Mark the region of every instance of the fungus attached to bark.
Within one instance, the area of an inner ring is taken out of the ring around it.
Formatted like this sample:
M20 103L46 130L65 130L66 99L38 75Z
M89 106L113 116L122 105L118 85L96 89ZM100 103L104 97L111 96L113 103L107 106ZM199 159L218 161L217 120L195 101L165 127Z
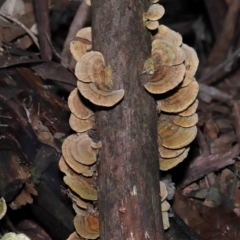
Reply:
M161 181L159 182L160 186L160 192L161 202L162 202L167 198L168 194L168 192L166 186L164 182Z
M73 158L73 159L81 164L87 165L91 165L95 163L97 159L97 155L98 149L95 149L90 146L93 142L87 133L82 133L78 135L77 134L73 134L67 137L64 141L62 148L63 155L65 159Z
M71 169L78 173L79 173L85 176L92 176L94 171L93 167L87 166L82 164L74 159L71 153L69 146L69 141L72 141L74 137L71 137L74 135L70 135L69 137L65 139L62 145L62 149L63 159Z
M68 176L64 176L63 180L70 188L82 198L88 200L97 200L97 190L91 186L90 185L90 184L81 177L80 176L77 178L73 176L67 175Z
M175 89L168 93L167 96L163 96L161 100L157 101L157 103L162 111L176 113L181 112L187 109L195 100L197 96L199 88L198 84L196 81L192 81L188 86Z
M79 95L78 89L76 87L70 94L68 98L68 105L71 112L78 118L83 119L87 119L94 115L93 111L84 104Z
M160 170L165 171L166 171L173 168L174 167L183 161L187 156L190 148L186 148L183 153L182 153L176 157L172 158L168 159L170 158L164 158L160 157L159 160Z
M170 205L165 199L161 204L161 208L162 212L165 212L169 210L170 209Z
M162 145L162 141L161 137L158 137L158 148L160 156L160 157L165 158L173 158L178 156L182 153L184 152L185 148L177 149L170 149L166 148Z
M7 210L7 206L4 198L2 198L4 197L0 198L0 221L5 215Z
M110 107L115 105L117 103L122 99L124 95L124 91L123 89L112 91L106 92L98 89L94 83L87 84L80 81L78 81L77 85L79 90L83 96L94 104L100 106Z
M154 30L158 28L159 24L159 22L157 21L147 21L146 20L145 25L149 30Z
M69 120L69 124L72 130L73 130L78 133L86 132L88 130L94 127L95 121L95 116L91 116L90 118L86 119L81 119L77 118L74 114L71 114Z
M192 115L196 112L199 102L197 98L187 109L177 114L184 117L186 116L190 116Z
M99 237L100 236L99 229L99 219L96 217L92 215L85 215L77 214L74 219L74 225L77 232L80 236L86 239L95 239Z
M191 127L197 124L198 120L198 115L196 113L190 116L185 116L187 117L180 116L176 114L167 114L161 113L159 120L160 121L164 121L171 122L176 125L179 126L187 128L187 127Z
M76 61L78 61L86 52L92 48L92 31L91 27L85 27L87 28L83 28L77 32L75 40L71 41L70 46L70 51Z
M175 66L160 66L151 76L150 81L145 84L144 86L148 92L155 94L159 94L167 92L178 86L182 81L184 76L185 70L185 66L182 64Z
M182 43L182 36L178 33L176 32L164 25L160 25L158 28L158 32L153 37L153 39L159 39L166 40L177 46L180 46Z
M178 149L182 148L186 146L192 142L196 136L197 132L197 127L195 126L186 128L178 126L169 121L165 121L161 120L162 121L158 121L158 133L159 135L162 139L162 144L165 148L174 149Z
M189 45L184 44L183 43L181 47L184 52L186 56L185 62L186 68L186 75L193 77L194 77L195 74L197 70L199 64L199 60L196 52L193 48L188 46Z
M91 6L91 0L85 0L87 5L90 6Z
M160 39L154 39L152 43L152 53L151 53L153 60L154 64L154 68L157 69L157 67L162 65L166 66L170 66L177 65L183 63L186 57L186 56L183 50L179 47L168 41Z
M164 15L165 11L162 5L158 4L152 4L149 8L147 13L144 13L144 18L152 21L156 21L158 20Z

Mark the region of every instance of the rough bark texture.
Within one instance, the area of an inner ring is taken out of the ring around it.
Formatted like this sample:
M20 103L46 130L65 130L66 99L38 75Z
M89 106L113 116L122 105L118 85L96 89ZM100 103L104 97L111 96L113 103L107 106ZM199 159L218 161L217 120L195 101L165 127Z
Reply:
M97 109L97 131L103 144L100 154L99 183L100 234L102 240L137 240L150 239L158 240L163 239L163 233L161 219L159 192L159 168L157 142L157 118L155 101L144 89L143 85L147 80L147 75L142 74L144 62L150 55L151 42L149 33L143 24L142 15L150 5L149 1L137 0L133 1L105 0L93 0L92 4L93 20L93 44L94 50L99 51L103 54L107 65L112 67L113 73L114 89L124 88L125 92L124 100L112 109Z

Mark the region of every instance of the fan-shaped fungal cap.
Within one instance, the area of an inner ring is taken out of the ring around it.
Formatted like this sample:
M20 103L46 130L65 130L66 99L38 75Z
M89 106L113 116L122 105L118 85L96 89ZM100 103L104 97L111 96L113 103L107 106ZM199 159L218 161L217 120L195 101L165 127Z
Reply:
M81 119L77 118L74 114L71 114L69 120L69 124L72 130L74 130L74 131L79 133L84 132L85 132L90 129L94 127L95 121L95 116L91 116L90 118L86 119Z
M159 25L159 22L157 21L147 21L146 20L145 25L148 29L153 30L157 29Z
M74 219L74 226L78 234L82 237L86 239L95 239L99 237L99 219L96 217L91 215L87 215L83 216L84 215L77 214Z
M101 53L96 51L92 51L83 55L79 60L76 65L75 70L75 74L78 79L83 82L95 82L99 84L103 85L103 83L107 91L111 91L112 88L111 71L109 71L109 68L106 68L104 59Z
M6 213L7 209L7 206L4 198L2 198L4 197L0 198L0 220L3 218Z
M76 61L78 61L87 51L88 50L92 48L92 31L91 27L85 27L87 28L83 28L77 32L75 40L70 42L70 51Z
M152 4L149 8L147 13L144 14L144 16L145 18L150 20L153 21L159 20L163 15L164 15L165 11L162 5L158 4Z
M170 209L170 205L165 199L161 204L161 211L164 212L168 211Z
M184 128L167 121L158 121L158 133L162 139L163 143L163 147L173 149L178 149L182 148L186 146L193 141L196 136L197 132L197 127L195 126L187 128Z
M115 105L117 103L123 98L124 94L124 90L122 89L114 91L109 92L105 92L98 89L94 83L87 84L80 81L78 81L77 85L79 90L83 96L94 104L100 106L110 107Z
M180 34L176 32L164 25L160 25L158 28L158 30L157 34L154 35L153 39L160 39L165 40L172 43L173 44L177 46L180 46L182 43L182 38L181 34Z
M29 237L22 233L18 234L17 234L13 232L8 232L10 233L6 233L1 239L2 240L31 240Z
M78 118L83 119L87 119L94 115L93 111L84 104L84 100L86 99L81 99L81 96L80 98L78 90L76 87L70 94L68 98L68 105L71 112Z
M166 40L159 39L155 39L152 43L152 55L151 53L154 63L154 68L157 69L157 67L162 65L169 66L177 65L183 63L186 57L186 56L183 50L179 47Z
M190 116L183 117L175 114L167 114L161 113L159 120L160 121L164 121L171 122L176 125L178 126L185 127L191 127L197 124L198 120L198 115L196 113Z
M164 182L161 181L159 182L160 186L160 192L161 202L162 202L167 198L168 194L168 192L166 186Z
M149 82L147 82L144 86L148 92L155 94L159 94L164 93L171 90L180 84L183 79L185 71L185 65L181 64L177 66L162 66L158 67L158 68L151 77Z
M197 98L187 109L177 114L184 117L193 115L196 111L198 107L199 102Z
M91 0L85 0L87 5L91 6Z
M186 70L186 77L194 77L195 74L197 70L199 62L199 60L197 56L196 52L193 48L188 46L189 45L184 44L183 43L181 47L184 52L186 56L185 62Z
M91 147L91 145L93 142L87 133L82 133L78 135L74 134L69 136L65 139L63 144L62 147L62 152L65 159L73 157L75 161L76 161L82 164L87 165L91 165L96 162L97 158L97 154L98 150Z
M67 140L67 141L65 144L66 138L64 141L62 145L62 151L63 157L65 161L70 168L76 172L81 174L85 176L92 176L94 171L93 167L90 167L82 164L75 160L72 155L69 146L69 141L74 141L74 135L71 135L66 139L70 138L72 139Z
M162 96L162 100L157 101L157 103L162 111L169 112L174 112L176 113L181 112L187 109L195 100L197 96L199 88L198 84L196 81L192 81L188 86L180 88L175 89L170 92L165 95L167 96Z
M159 136L158 139L158 147L159 153L162 158L173 158L178 156L182 153L184 152L185 148L177 149L170 149L163 147L162 142L162 140Z
M64 176L63 180L70 188L82 198L88 200L97 200L97 190L91 186L90 186L88 182L87 182L82 178L80 176L76 179L75 177L67 175L68 176Z
M159 158L160 170L165 171L166 171L174 167L183 161L187 156L190 148L187 148L183 153L178 156L174 158L169 159L167 158L161 158L161 157Z
M162 216L163 226L164 230L168 229L170 226L168 212L162 212Z

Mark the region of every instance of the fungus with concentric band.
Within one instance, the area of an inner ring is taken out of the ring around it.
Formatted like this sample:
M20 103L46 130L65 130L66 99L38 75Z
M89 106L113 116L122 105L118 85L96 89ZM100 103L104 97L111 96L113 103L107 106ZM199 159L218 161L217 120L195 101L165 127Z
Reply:
M193 115L196 111L198 107L199 102L197 98L187 109L183 111L178 113L179 116L184 116L182 117L189 116Z
M78 133L86 132L88 130L94 127L95 123L95 116L91 116L90 118L86 119L82 119L78 118L73 114L71 114L69 120L69 124L71 128L71 129Z
M76 37L76 39L70 42L70 51L76 61L78 61L86 52L92 48L92 28L90 27L85 27L87 28L83 28L77 32Z

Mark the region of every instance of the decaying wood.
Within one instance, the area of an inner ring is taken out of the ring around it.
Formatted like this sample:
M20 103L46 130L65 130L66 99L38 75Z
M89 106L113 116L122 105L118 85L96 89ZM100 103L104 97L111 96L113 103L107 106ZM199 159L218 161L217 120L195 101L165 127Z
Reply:
M5 198L8 204L11 203L23 187L25 182L33 183L38 193L34 198L34 202L31 206L32 212L36 217L49 231L56 239L65 240L69 234L73 231L73 214L67 196L62 193L61 188L64 184L58 168L59 152L61 144L58 138L68 134L70 130L68 124L69 113L66 103L54 94L42 87L43 82L29 69L25 68L0 69L0 104L1 108L0 117L0 153L1 157L0 166L0 173L1 177L0 186L0 195ZM54 223L56 227L52 227Z
M147 82L147 75L142 74L144 62L150 54L150 35L143 25L142 15L147 9L149 2L140 0L132 1L106 0L102 1L92 1L93 50L102 52L107 65L112 66L114 89L125 89L124 98L121 103L109 110L99 108L96 114L97 132L103 144L100 154L99 181L99 202L101 239L107 240L146 239L153 239L157 240L164 239L161 218L159 192L159 168L157 142L157 123L156 104L153 98L143 89L143 84Z

